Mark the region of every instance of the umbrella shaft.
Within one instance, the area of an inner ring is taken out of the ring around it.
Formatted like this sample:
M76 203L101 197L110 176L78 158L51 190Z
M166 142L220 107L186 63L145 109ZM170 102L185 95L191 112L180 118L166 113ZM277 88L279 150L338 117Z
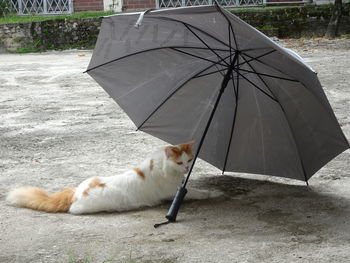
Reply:
M236 51L232 61L227 71L221 84L221 87L219 93L208 121L203 134L200 141L193 161L189 171L183 183L183 188L185 188L187 184L193 168L200 151L204 141L206 135L208 131L210 126L216 110L221 98L221 97L231 78L231 75L235 66L235 64L237 60L238 55L238 51Z

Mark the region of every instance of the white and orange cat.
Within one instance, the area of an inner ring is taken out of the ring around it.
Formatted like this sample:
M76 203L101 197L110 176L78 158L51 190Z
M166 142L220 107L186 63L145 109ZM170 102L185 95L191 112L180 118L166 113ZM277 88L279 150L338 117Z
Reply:
M187 172L193 158L192 143L187 143L174 146L170 146L164 147L155 152L138 167L127 171L122 174L108 177L93 177L84 181L77 187L68 188L58 193L50 194L43 190L35 187L23 187L12 190L7 197L7 201L10 205L29 208L49 212L68 212L74 214L83 214L100 212L105 211L110 212L131 210L147 206L153 206L159 204L163 201L172 199L178 186L180 186L186 172ZM205 199L211 197L217 197L221 193L193 189L189 189L186 199Z

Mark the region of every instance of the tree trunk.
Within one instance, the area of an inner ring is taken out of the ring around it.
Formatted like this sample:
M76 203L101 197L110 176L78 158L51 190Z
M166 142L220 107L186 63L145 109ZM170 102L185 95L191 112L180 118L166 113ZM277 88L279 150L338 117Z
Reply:
M338 34L338 30L341 17L342 13L342 0L335 0L332 15L329 23L327 29L325 36L327 38L333 38Z

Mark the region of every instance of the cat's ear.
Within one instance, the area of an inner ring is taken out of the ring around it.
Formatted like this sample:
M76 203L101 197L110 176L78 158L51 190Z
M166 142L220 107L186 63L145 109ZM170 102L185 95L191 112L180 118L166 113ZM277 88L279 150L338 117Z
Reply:
M190 147L192 148L195 142L193 139L192 141L191 141L187 143L186 144Z
M183 151L189 154L193 153L192 152L192 147L194 143L194 141L192 141L187 143L181 144L180 143L179 148Z
M178 157L179 154L180 156L180 152L179 148L172 146L167 146L166 148L165 146L164 152L165 150L165 154L167 158L174 157Z

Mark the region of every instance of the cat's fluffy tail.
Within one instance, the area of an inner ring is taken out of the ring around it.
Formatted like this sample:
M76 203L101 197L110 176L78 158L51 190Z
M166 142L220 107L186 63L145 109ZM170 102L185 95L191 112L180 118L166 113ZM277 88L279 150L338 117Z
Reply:
M75 188L68 188L61 191L57 193L50 194L43 190L39 188L33 187L23 187L12 190L8 195L6 200L9 204L14 206L30 208L31 209L54 213L59 212L68 212L69 208L73 201L74 191L75 193Z

